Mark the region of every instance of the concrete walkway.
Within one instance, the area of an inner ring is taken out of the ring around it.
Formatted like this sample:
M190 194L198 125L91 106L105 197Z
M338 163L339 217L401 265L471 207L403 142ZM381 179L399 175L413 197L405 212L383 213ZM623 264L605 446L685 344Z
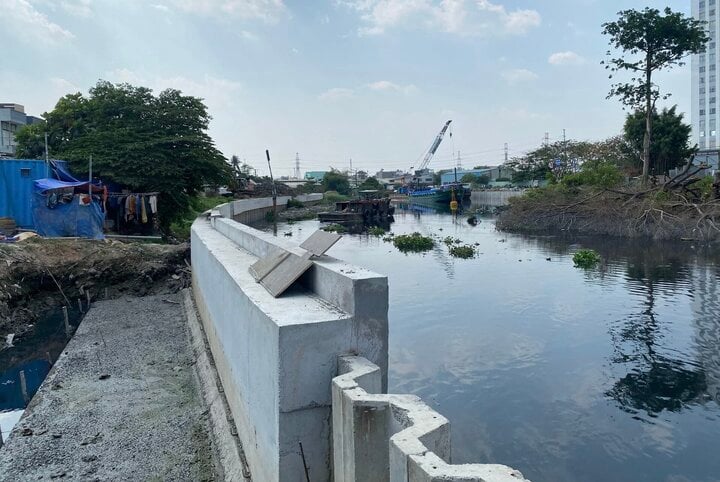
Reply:
M218 477L210 441L207 413L201 400L193 370L193 357L181 295L163 295L143 298L130 298L95 303L12 434L4 448L0 450L0 481L50 480L190 480L195 481L214 480Z

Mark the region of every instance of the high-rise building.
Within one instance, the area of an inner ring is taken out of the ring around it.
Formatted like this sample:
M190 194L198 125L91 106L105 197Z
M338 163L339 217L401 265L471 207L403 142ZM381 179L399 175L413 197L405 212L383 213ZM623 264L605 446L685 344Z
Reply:
M0 156L14 156L16 144L15 141L15 135L20 127L37 122L42 121L39 118L26 115L24 106L12 103L0 103Z
M718 60L717 55L718 21L720 17L720 10L718 10L717 0L692 0L692 14L695 19L706 22L706 28L709 33L710 40L704 53L693 55L691 61L692 94L691 95L692 107L691 111L694 140L700 151L695 161L708 163L714 169L718 169L718 150L720 146L720 111L718 111Z

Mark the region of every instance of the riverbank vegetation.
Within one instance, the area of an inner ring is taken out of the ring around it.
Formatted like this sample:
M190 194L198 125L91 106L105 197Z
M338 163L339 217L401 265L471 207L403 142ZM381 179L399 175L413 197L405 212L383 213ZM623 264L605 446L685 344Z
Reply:
M670 97L653 80L653 74L683 63L687 55L703 52L708 39L702 23L665 8L664 12L647 8L641 11L627 10L619 13L618 20L603 25L604 33L609 36L611 48L621 51L604 62L614 78L627 72L632 78L629 82L615 81L607 98L618 97L624 105L632 109L626 118L622 135L598 142L563 141L547 144L507 163L516 172L513 181L538 186L511 201L508 209L501 214L497 227L504 230L531 233L570 233L666 239L720 240L720 177L710 178L708 166L694 160L698 147L690 144L691 129L674 107L657 109L656 101Z

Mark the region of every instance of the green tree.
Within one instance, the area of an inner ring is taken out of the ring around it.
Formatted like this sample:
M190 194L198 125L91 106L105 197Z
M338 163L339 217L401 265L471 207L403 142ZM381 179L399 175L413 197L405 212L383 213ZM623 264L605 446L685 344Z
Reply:
M656 109L652 114L653 136L650 153L650 174L666 174L669 170L680 167L686 163L695 150L690 144L691 126L683 122L684 115L676 113L676 105L669 109L665 108L659 114ZM636 153L642 152L645 132L646 116L645 111L637 111L627 116L624 127L624 137Z
M15 137L17 145L16 152L16 156L20 158L37 159L45 158L45 148L44 137L46 126L44 122L40 122L22 127L17 133Z
M180 219L190 211L190 199L206 185L227 185L232 179L231 168L206 132L210 118L206 107L200 99L184 95L178 90L168 89L155 96L149 88L99 81L89 92L88 97L78 93L62 97L51 112L44 114L49 140L50 153L55 157L68 160L74 171L81 175L87 172L88 158L93 157L93 174L107 181L113 181L137 191L147 192L156 191L160 193L158 205L161 228L166 229L172 222ZM33 155L39 131L31 130L21 136L20 153Z
M324 175L322 183L325 191L335 191L341 194L346 195L350 193L350 186L348 176L336 170L332 170Z
M642 153L643 169L642 174L643 182L647 182L650 169L652 136L653 132L653 113L658 98L666 99L670 94L661 95L658 85L653 82L653 74L682 64L687 55L704 52L709 38L704 28L704 23L667 8L662 13L657 9L646 8L640 11L630 9L619 12L618 20L603 24L603 34L610 36L610 45L624 53L612 59L612 53L608 52L609 60L603 64L612 72L611 78L621 71L628 71L632 76L631 81L612 85L608 97L619 97L622 103L636 110L642 110L645 114L645 128Z
M383 190L383 185L374 177L370 177L364 181L358 188L360 190Z

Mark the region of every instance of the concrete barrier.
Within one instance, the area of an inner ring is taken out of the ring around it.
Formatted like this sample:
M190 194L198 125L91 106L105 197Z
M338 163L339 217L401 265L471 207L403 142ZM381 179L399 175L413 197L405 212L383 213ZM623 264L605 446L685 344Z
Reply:
M315 261L313 266L299 281L298 285L276 300L248 272L249 266L272 249L283 249L300 253L299 248L292 244L234 221L272 207L272 201L252 199L232 202L217 208L213 217L197 219L192 227L193 293L213 356L254 480L263 481L304 481L306 466L311 481L331 480L331 418L332 406L331 383L337 372L337 357L341 355L361 355L380 366L379 386L385 390L387 377L388 295L387 278L327 256Z
M222 217L234 220L244 224L257 222L265 219L268 213L272 212L273 208L272 198L253 198L251 199L235 200L214 208L220 212ZM315 204L323 200L323 193L312 193L310 194L299 195L293 198L307 204ZM277 196L277 205L278 213L286 209L288 200L292 199L292 196Z
M430 482L434 481L459 482L517 482L526 481L521 473L507 466L491 464L475 464L451 465L451 450L450 429L448 421L421 401L418 397L409 395L384 395L382 388L382 374L380 368L362 357L340 356L338 364L339 376L333 379L332 397L334 482L382 481L397 482Z

